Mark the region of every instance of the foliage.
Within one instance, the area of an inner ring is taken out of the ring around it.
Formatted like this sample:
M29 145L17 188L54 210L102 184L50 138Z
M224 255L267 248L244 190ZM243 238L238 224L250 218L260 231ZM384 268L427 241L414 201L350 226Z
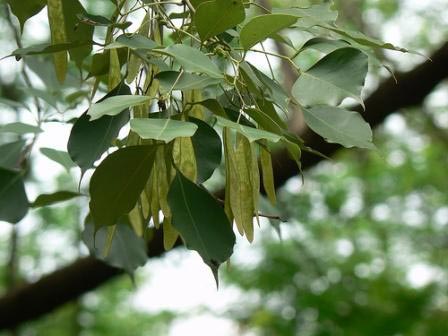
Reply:
M379 136L378 147L389 153L384 159L376 153L343 153L336 163L326 163L307 174L305 187L298 192L290 188L281 192L279 196L281 207L291 222L282 226L283 237L281 241L266 234L259 248L260 257L255 264L233 262L231 270L226 273L226 283L241 287L243 298L231 306L229 315L246 330L254 331L256 335L402 335L409 336L424 335L445 336L448 327L447 292L447 268L448 252L446 237L447 219L445 214L447 201L445 172L446 160L446 141L438 136L418 110L418 123L405 132L410 138L384 133ZM418 128L429 136L417 149L412 144L420 135L409 135Z
M252 242L254 234L254 218L259 221L259 195L261 186L269 192L269 200L275 201L272 172L271 147L274 142L285 147L300 169L300 151L310 150L298 136L289 132L285 118L290 106L301 107L309 127L330 142L339 143L346 147L374 148L370 127L358 113L340 105L347 97L363 105L361 94L373 49L383 48L401 51L406 50L336 26L337 13L330 2L301 7L267 9L255 2L218 0L206 1L113 1L113 13L94 14L87 11L78 0L48 0L47 5L51 42L18 48L10 55L30 66L44 55L51 55L53 62L50 78L38 71L49 92L29 89L32 94L45 103L45 110L35 105L37 125L13 123L2 125L0 132L32 136L21 146L9 142L18 165L0 169L0 219L16 224L24 217L30 204L25 193L23 174L14 168L22 167L42 129L49 122L65 123L64 113L59 114L61 108L70 111L87 99L90 107L81 115L75 110L67 152L46 150L42 153L70 170L74 162L81 170L81 180L89 169L94 169L89 188L89 220L93 221L92 241L99 230L107 230L104 251L112 251L120 223L131 226L135 238L151 239L151 230L163 228L166 249L170 248L180 236L186 246L198 252L214 273L232 254L235 238L230 222L234 222L239 233ZM303 50L317 46L313 42L297 47L287 37L288 30L303 31L332 45L309 69L298 66ZM272 57L287 61L300 76L290 93L279 84L271 67ZM225 198L222 205L203 185L220 164L222 154L225 166ZM33 6L19 7L16 1L8 0L11 10L23 23L45 5L38 2ZM289 46L294 53L293 57L264 50L263 42L273 39ZM271 69L268 76L248 60L252 54L264 55ZM68 194L56 193L38 198L38 204L60 201L76 195L70 189ZM142 262L138 259L121 266L130 272ZM142 251L131 254L141 258L146 245L138 244ZM99 91L107 92L100 100L92 102ZM261 156L261 173L258 162Z

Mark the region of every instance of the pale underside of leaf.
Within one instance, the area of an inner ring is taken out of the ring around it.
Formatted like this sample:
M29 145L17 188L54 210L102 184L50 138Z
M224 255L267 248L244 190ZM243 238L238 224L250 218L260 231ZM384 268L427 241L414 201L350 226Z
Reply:
M130 125L132 130L138 134L142 139L150 139L163 141L167 143L176 138L183 137L189 137L193 136L197 129L197 127L194 123L170 119L142 118L131 119Z

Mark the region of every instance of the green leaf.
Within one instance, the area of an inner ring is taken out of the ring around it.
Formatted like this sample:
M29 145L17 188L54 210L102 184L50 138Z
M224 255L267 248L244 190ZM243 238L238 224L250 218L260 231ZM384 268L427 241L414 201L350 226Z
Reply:
M251 81L253 85L257 90L252 92L260 98L265 99L270 101L280 108L284 111L288 111L288 105L290 100L289 96L278 82L270 78L251 64L247 62L242 62L240 66L247 79Z
M260 146L260 163L262 174L262 180L264 189L269 200L272 205L275 205L276 201L276 197L274 177L272 163L272 158L270 152L266 146L267 144L264 144L265 146Z
M30 110L29 109L24 102L17 101L9 99L2 97L0 97L0 104L2 104L6 105L15 109L19 109L24 108L28 110Z
M266 15L262 15L251 18L242 28L240 34L240 42L242 46L245 50L249 50L253 46L269 37L273 34L278 32L283 29L292 25L297 21L297 17L292 15L282 14L268 14Z
M242 22L245 18L245 11L244 6L241 0L211 0L213 1L202 2L197 8L194 17L194 22L200 37L203 41L215 36L233 27Z
M304 106L309 106L322 104L335 105L339 105L344 98L351 97L363 105L363 101L360 96L368 69L368 56L359 50L354 48L341 48L329 54L319 61L309 69L301 74L292 89L292 94L299 103Z
M22 179L22 175L20 172L3 168L0 168L0 221L6 221L12 223L17 223L25 216L28 210L28 201L24 186L24 183Z
M338 12L335 10L333 10L333 3L325 3L321 4L313 5L307 8L302 8L294 7L290 8L274 9L273 12L276 13L281 13L289 15L293 15L300 19L297 24L298 26L303 27L310 27L321 24L333 24L336 20L338 16Z
M190 2L194 8L196 8L201 4L205 2L209 1L211 0L190 0Z
M256 141L261 139L265 139L272 142L278 142L282 137L276 134L266 131L239 124L218 116L216 116L217 121L219 125L233 129L245 136L250 142Z
M323 137L329 142L338 143L346 147L352 147L354 146L362 148L374 149L375 147L372 142L372 132L369 124L365 122L359 113L335 107L327 106L316 106L309 109L303 109L305 121L312 130Z
M51 160L54 161L62 166L68 171L72 168L76 166L74 162L72 160L67 152L63 151L56 150L51 148L41 148L40 151L41 153Z
M93 104L89 109L87 113L91 118L90 120L93 121L98 119L105 115L114 116L120 113L124 110L130 107L143 104L150 101L151 97L146 96L132 95L121 95L119 96L115 96L109 97L100 102Z
M168 202L172 212L172 223L174 227L180 234L185 242L187 248L197 251L203 259L206 264L211 268L217 281L217 272L220 264L228 260L233 252L233 247L235 243L235 236L223 208L208 192L189 180L178 171L172 183L168 195Z
M172 57L187 71L203 73L208 75L214 78L223 78L224 76L218 67L207 56L198 49L182 44L175 44L163 49L157 49L153 50L161 53L166 54Z
M203 106L216 115L223 117L225 117L227 116L226 112L219 102L215 99L207 99L196 103L202 106Z
M30 204L30 207L37 208L51 205L69 200L83 195L81 194L76 192L68 191L59 191L49 194L42 194L38 196L35 200L35 201Z
M23 152L26 142L25 140L19 140L13 142L7 143L0 146L0 167L11 169L17 168Z
M19 48L13 51L10 56L15 56L17 60L24 56L33 55L40 55L57 53L59 52L81 47L86 45L86 42L68 42L66 43L61 43L55 44L45 43L37 44L27 47L23 48Z
M78 15L86 15L87 13L84 8L78 0L62 0L65 26L65 30L67 35L67 40L72 43L79 43L84 45L78 48L74 48L69 50L70 57L76 64L81 69L84 59L91 53L93 41L92 42L94 28L93 26L79 23Z
M300 146L296 143L287 139L282 139L282 142L285 146L287 150L289 155L295 162L300 170L301 170L301 165L300 161L301 155L301 150Z
M90 206L90 210L94 221L97 228L116 224L119 217L130 212L132 210L145 186L151 172L157 147L150 145L143 145L141 146L133 146L120 149L108 156L98 167L95 171L91 179L89 188L91 197Z
M196 158L197 172L197 182L202 183L210 178L217 167L220 165L222 157L222 145L220 137L214 129L202 120L190 117L189 121L197 125L198 129L191 138Z
M283 135L287 129L283 124L283 121L279 120L280 124L273 118L267 113L259 109L251 108L244 111L254 120L255 120L259 127L265 130L279 135Z
M42 100L49 105L57 110L58 108L58 104L57 106L58 101L61 97L61 95L55 95L54 92L50 92L49 90L38 89L32 88L27 88L25 87L20 89L25 93L33 96L38 98ZM56 75L55 73L55 77L56 79ZM58 82L60 85L59 81Z
M98 77L106 74L109 72L110 62L110 51L104 51L104 53L100 53L92 55L91 63L90 65L88 78L93 77L93 76Z
M75 123L71 131L68 143L68 152L71 158L81 169L82 175L88 169L93 167L95 161L99 159L102 154L111 146L113 140L117 137L120 130L129 120L129 109L124 109L121 113L115 116L104 116L98 120L90 121L90 117L85 111ZM109 97L122 94L123 95L131 94L128 86L121 84L107 94L101 101Z
M177 71L164 71L159 73L154 77L159 81L162 92L169 92L169 90L188 90L203 89L209 86L221 84L222 80L218 78L214 78L204 75L199 75L183 72L182 74Z
M304 43L300 49L300 52L305 50L308 49L312 49L317 50L323 53L328 54L336 50L341 48L348 47L349 43L343 40L337 40L320 37L315 37L308 40Z
M386 49L403 52L409 52L409 50L393 45L390 43L386 43L377 39L369 37L362 33L357 31L353 31L345 29L341 29L336 27L326 25L321 26L332 31L361 45L371 48L379 48Z
M13 133L21 135L32 133L35 134L43 132L43 131L40 127L20 122L14 122L12 123L11 123L0 126L0 132L7 133Z
M124 34L119 36L118 36L114 42L106 46L105 49L109 49L127 47L131 49L151 50L160 46L157 43L147 37L137 34Z
M114 232L113 239L109 247L108 235L109 236L108 228L100 228L95 234L95 228L89 216L86 220L84 229L82 233L82 239L88 248L91 254L111 265L122 269L131 274L139 267L144 265L148 259L145 241L140 237L126 224L117 224ZM108 250L107 256L103 251Z
M178 137L190 137L197 131L197 127L194 123L169 119L143 118L134 118L130 123L131 129L144 139L151 139L163 141L167 143Z
M47 0L25 0L27 1L19 0L5 0L10 6L13 13L18 19L20 23L21 29L22 30L26 20L40 12L44 8L47 3Z

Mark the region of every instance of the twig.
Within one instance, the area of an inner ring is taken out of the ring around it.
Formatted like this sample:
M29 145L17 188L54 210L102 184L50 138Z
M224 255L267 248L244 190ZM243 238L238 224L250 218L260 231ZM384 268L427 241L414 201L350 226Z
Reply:
M10 12L6 4L4 4L5 15L8 25L12 31L14 36L15 41L18 47L19 48L23 48L23 46L20 38L20 34L18 30L15 26L12 20ZM33 88L29 77L26 71L24 63L21 70L21 73L25 82L26 86L31 89ZM33 96L34 101L37 111L37 116L38 122L40 125L41 120L40 119L42 110L39 101L37 97Z

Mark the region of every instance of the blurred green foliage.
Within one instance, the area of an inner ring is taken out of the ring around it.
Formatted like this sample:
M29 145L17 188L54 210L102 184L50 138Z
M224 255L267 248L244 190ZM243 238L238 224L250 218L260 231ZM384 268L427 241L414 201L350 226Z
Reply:
M249 266L233 264L227 275L229 283L239 287L248 294L230 314L245 328L257 330L256 335L361 335L444 336L448 331L448 203L446 169L448 162L446 142L435 134L419 109L412 114L420 113L420 129L412 128L412 118L399 133L384 131L376 133L379 152L343 152L331 163L323 163L305 176L305 184L299 187L300 181L293 182L281 193L282 207L292 221L283 227L284 239L280 241L267 234L259 248L262 256L258 262ZM392 129L406 120L395 115L387 124Z
M253 331L258 335L346 336L446 336L448 332L448 181L446 177L448 136L445 128L438 128L434 120L447 113L446 108L428 107L409 112L404 119L396 118L388 123L392 129L405 120L405 127L393 132L385 128L375 134L379 152L351 151L341 153L332 163L323 163L307 174L304 187L297 181L288 185L280 194L280 206L291 222L282 226L283 238L281 242L269 231L256 247L261 255L258 262L252 265L233 263L226 275L226 284L242 289L242 299L230 309L228 315L240 325L242 332ZM27 324L19 331L24 335L167 335L170 323L178 316L168 311L150 315L130 306L129 298L134 289L128 277L114 281L82 299L38 321ZM19 236L20 266L19 281L36 279L39 275L71 260L79 254L80 205L72 201L62 205L35 211L36 223ZM380 27L402 10L404 0L338 0L337 4L345 15L340 18L358 27L362 23L374 36L383 37ZM420 13L423 22L416 35L403 36L405 46L423 48L444 37L442 13L432 7L431 11ZM0 292L7 291L7 268L9 236L0 236ZM0 96L17 101L23 100L23 93L10 83L1 83ZM63 242L64 248L42 248L49 234ZM280 1L286 6L291 4L306 5L317 1ZM57 184L65 187L74 183L65 176ZM374 27L359 18L360 13L364 18L376 19ZM107 6L109 1L103 0L101 6Z

